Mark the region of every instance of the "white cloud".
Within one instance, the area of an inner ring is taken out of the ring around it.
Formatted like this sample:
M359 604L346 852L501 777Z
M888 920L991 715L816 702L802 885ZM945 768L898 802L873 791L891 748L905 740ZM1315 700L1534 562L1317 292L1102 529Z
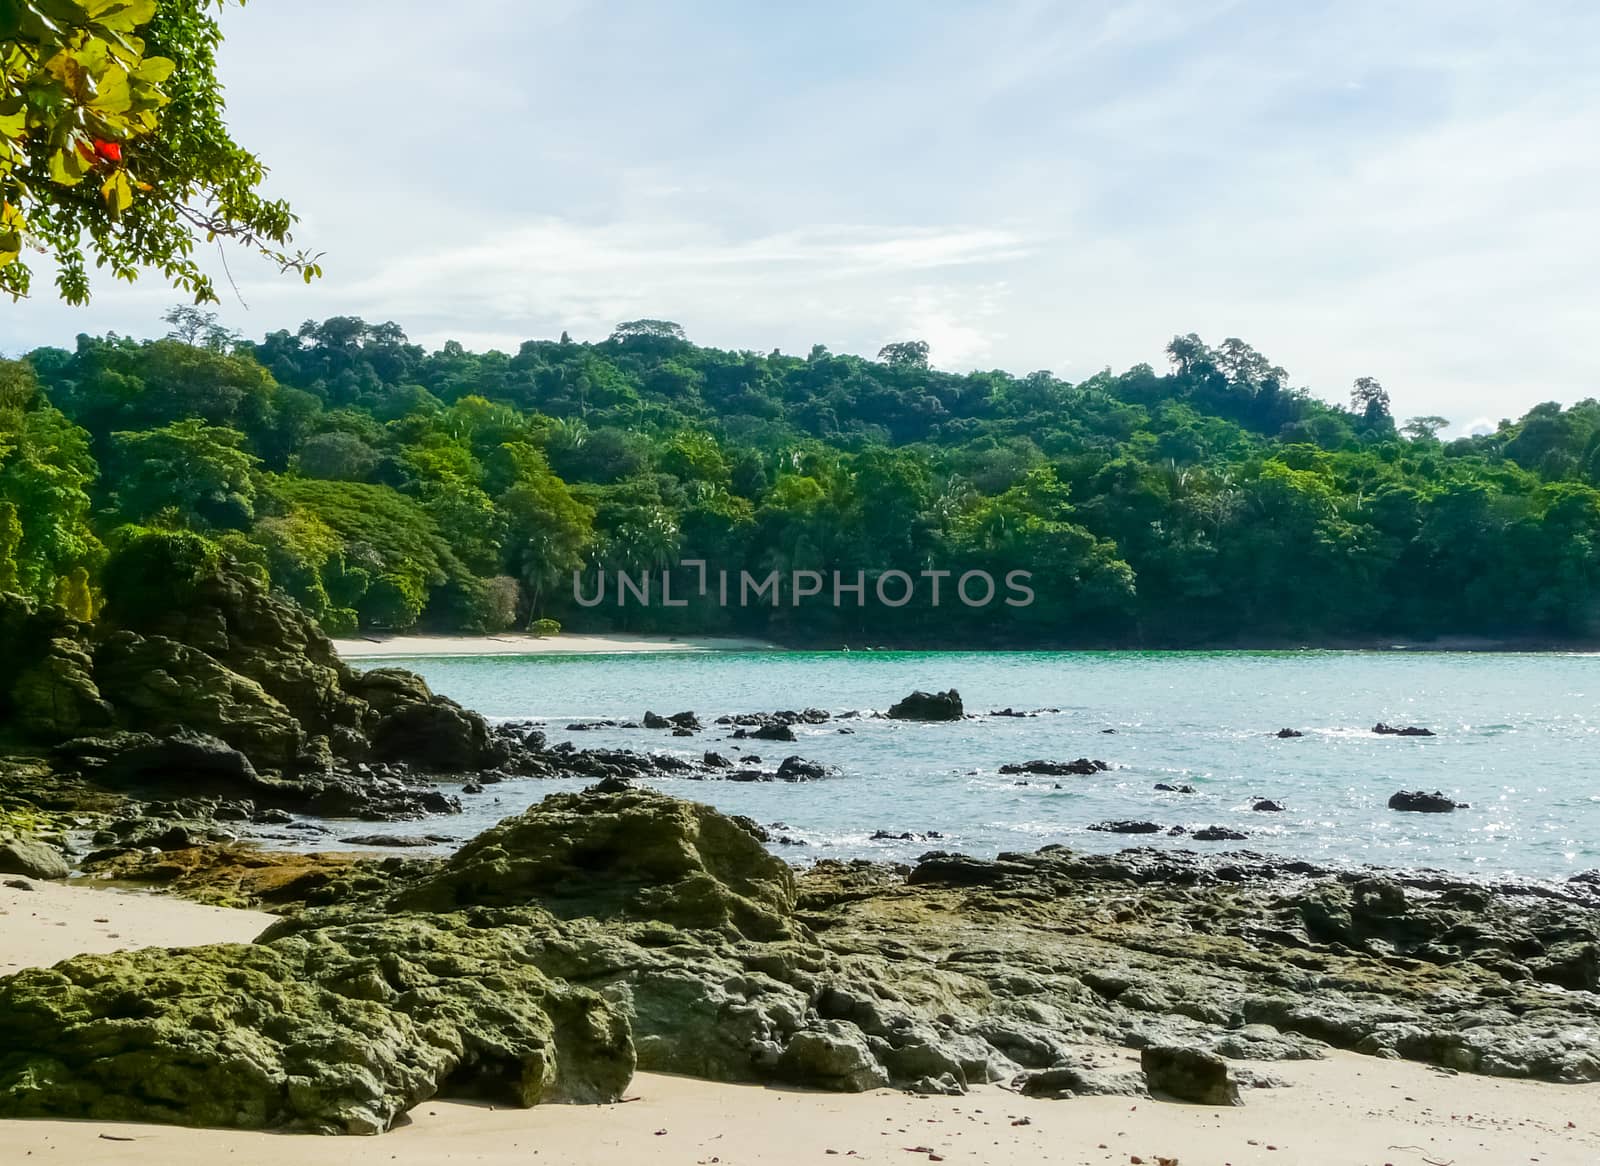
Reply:
M274 186L306 216L299 242L327 251L328 280L313 289L274 279L242 255L233 264L251 311L224 304L226 321L252 334L335 313L397 320L417 339L512 346L531 335L603 336L617 320L644 315L679 319L696 339L738 348L875 352L882 343L921 334L941 366L1088 371L1160 360L1172 333L1245 337L1321 395L1341 400L1355 376L1377 375L1391 391L1397 414L1499 419L1547 398L1570 401L1599 392L1590 339L1600 321L1597 133L1600 126L1600 7L1574 0L1528 7L1358 0L1329 7L1256 0L1016 0L950 5L677 6L460 0L443 23L409 0L281 0L229 11L223 64L238 134L274 166ZM94 308L72 313L44 299L0 315L0 345L12 350L92 331L150 332L171 295L149 282L132 291L102 284ZM353 43L379 25L394 34L343 69L304 46Z

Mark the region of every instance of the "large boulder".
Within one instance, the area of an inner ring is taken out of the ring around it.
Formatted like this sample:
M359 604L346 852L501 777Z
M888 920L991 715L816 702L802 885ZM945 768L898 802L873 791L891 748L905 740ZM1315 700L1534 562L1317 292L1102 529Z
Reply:
M1231 1077L1227 1063L1222 1057L1208 1051L1192 1047L1156 1045L1142 1049L1140 1059L1147 1086L1152 1094L1186 1102L1215 1106L1236 1106L1242 1104L1237 1083Z
M61 852L54 847L36 840L20 839L0 842L0 874L16 875L45 880L66 878L70 872L70 867Z
M711 929L762 940L790 935L796 885L791 868L771 854L743 824L709 807L646 790L626 788L614 793L555 794L480 835L457 852L440 872L395 896L395 908L443 911L469 906L517 906L535 903L560 916L654 920L685 928Z
M930 693L918 690L892 705L887 714L891 719L932 722L961 720L964 715L964 707L959 693L953 688L945 692Z
M522 1107L545 1101L616 1102L631 1078L636 1060L626 1022L599 995L544 976L524 954L529 937L518 928L478 929L456 919L405 917L317 930L258 943L82 956L0 980L0 1115L377 1134L391 1127L412 1105L438 1095L475 1097Z
M461 773L497 767L509 760L509 751L504 742L494 738L482 716L444 697L430 696L426 702L402 704L378 721L371 734L372 757L380 761L407 761L423 768L445 773Z

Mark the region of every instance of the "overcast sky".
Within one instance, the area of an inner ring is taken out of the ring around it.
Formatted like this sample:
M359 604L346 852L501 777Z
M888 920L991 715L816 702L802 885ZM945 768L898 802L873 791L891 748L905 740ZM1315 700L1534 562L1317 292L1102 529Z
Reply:
M813 343L869 355L890 339L926 338L940 368L1050 369L1071 379L1151 361L1175 332L1244 337L1318 395L1342 400L1355 376L1375 375L1392 391L1397 415L1444 414L1456 429L1600 393L1600 7L1590 0L1361 2L1180 0L1081 3L860 0L795 4L457 0L447 5L399 0L261 0L226 14L223 75L237 136L272 166L272 192L289 197L303 218L296 244L326 251L326 278L311 290L235 253L231 265L249 309L229 297L222 318L250 336L336 313L399 321L415 341L512 349L525 337L603 338L617 321L646 315L678 320L702 344L805 353ZM100 280L92 307L70 310L48 300L0 308L0 347L11 352L93 331L153 335L174 296L148 277L132 290Z

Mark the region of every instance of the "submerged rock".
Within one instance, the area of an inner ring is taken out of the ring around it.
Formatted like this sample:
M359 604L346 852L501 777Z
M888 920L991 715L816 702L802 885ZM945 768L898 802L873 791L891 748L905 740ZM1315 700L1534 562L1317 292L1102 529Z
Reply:
M1098 822L1087 827L1090 831L1106 832L1124 834L1146 834L1159 833L1163 828L1158 824L1146 821L1126 820Z
M932 722L961 720L965 714L960 694L953 688L944 692L932 693L916 690L890 707L886 715L891 719Z

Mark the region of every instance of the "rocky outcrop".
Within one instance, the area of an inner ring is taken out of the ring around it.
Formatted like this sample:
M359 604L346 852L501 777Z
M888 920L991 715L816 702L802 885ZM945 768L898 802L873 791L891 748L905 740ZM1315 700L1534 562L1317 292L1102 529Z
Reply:
M619 1100L636 1062L626 1021L598 995L546 977L518 949L527 938L514 929L478 930L456 920L409 917L299 933L266 943L136 951L71 959L50 969L28 970L0 981L0 1114L369 1134L385 1131L410 1107L433 1096L464 1096L523 1106L553 1100L596 1102Z
M1026 774L1049 776L1088 776L1110 770L1110 765L1104 761L1085 758L1067 762L1043 760L1034 760L1021 763L1011 763L1000 766L998 772L1005 775Z
M1397 792L1388 800L1388 807L1393 810L1411 812L1436 813L1445 813L1460 809L1470 808L1468 803L1458 802L1438 791L1431 793L1419 790Z
M953 688L944 692L931 693L918 690L892 705L886 715L892 719L912 721L935 722L961 720L965 714L960 694Z
M99 692L93 678L93 664L85 645L86 627L70 618L64 610L51 606L40 607L18 595L0 594L0 687L0 725L27 739L53 739L62 734L95 730L112 724L112 709Z
M795 887L793 870L771 854L744 824L706 806L645 790L626 788L614 793L556 794L477 837L454 855L438 873L393 898L395 909L440 911L472 906L508 907L537 904L561 916L657 920L678 927L715 930L749 938L772 939L790 934Z

